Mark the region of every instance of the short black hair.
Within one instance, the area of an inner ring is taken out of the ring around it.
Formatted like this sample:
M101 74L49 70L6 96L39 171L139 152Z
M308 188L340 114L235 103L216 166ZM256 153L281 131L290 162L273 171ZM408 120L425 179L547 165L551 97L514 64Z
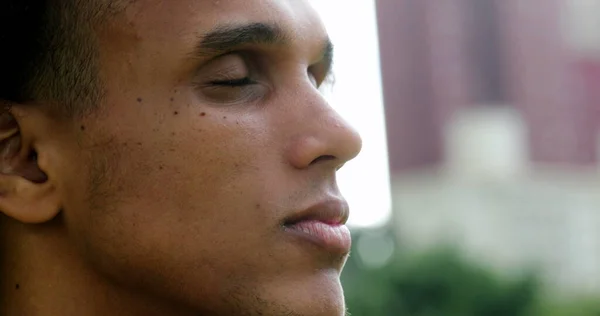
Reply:
M98 104L102 97L103 91L98 69L99 60L98 41L95 29L100 25L113 13L122 8L123 0L1 0L0 5L0 102L25 104L40 103L49 105L62 114L73 115L81 114Z

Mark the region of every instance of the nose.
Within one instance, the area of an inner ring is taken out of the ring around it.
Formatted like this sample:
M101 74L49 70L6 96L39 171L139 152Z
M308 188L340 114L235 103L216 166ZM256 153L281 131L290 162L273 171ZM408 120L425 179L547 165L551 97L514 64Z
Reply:
M295 110L300 112L294 124L296 128L287 151L288 160L292 166L298 169L304 169L316 165L325 165L330 166L336 170L340 169L344 164L357 156L362 149L362 140L358 132L335 111L328 103L320 92L311 87L307 97L294 99L304 100L300 102L296 101Z

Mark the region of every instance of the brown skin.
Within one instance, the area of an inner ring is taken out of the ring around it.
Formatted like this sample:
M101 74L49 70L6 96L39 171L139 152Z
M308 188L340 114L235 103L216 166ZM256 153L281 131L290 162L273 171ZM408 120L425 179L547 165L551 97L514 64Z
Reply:
M342 316L345 311L339 276L347 256L327 252L311 244L288 238L281 228L283 218L330 197L340 197L334 172L360 152L360 137L326 103L316 86L324 80L322 51L327 35L315 12L302 0L139 0L99 31L102 77L106 83L106 97L100 110L79 119L65 121L49 114L43 105L12 104L12 112L0 123L3 151L0 180L0 207L6 215L2 222L1 315L305 315ZM251 60L238 55L189 57L201 36L218 25L234 21L278 24L292 40L284 45L253 45ZM260 83L242 88L211 86L225 71L236 80L249 74Z

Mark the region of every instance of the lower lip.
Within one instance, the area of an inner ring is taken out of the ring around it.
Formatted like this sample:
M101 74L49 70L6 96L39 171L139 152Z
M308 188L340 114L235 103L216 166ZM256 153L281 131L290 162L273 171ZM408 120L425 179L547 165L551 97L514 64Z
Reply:
M305 221L284 227L287 232L303 238L333 253L347 254L350 250L351 246L351 235L349 229L344 225L333 225L317 221Z

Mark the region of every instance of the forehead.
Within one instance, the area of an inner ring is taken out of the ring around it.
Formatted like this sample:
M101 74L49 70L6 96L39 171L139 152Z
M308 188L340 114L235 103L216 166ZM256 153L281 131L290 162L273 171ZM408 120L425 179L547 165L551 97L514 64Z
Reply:
M226 24L239 24L259 22L278 25L293 38L301 41L310 38L316 38L320 40L326 37L326 32L322 23L315 11L306 0L168 0L139 0L130 4L124 13L121 26L122 30L138 39L150 36L154 37L158 40L173 40L173 36L185 40L192 40L200 38L207 32L216 27Z

